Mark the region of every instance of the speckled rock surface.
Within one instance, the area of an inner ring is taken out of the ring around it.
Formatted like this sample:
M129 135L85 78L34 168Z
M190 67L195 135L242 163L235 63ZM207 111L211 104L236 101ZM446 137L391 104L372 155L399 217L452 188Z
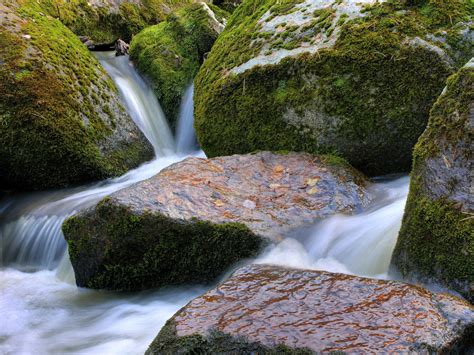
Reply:
M432 109L428 126L415 147L414 154L414 161L409 194L402 225L393 257L393 261L405 276L410 276L434 279L458 291L474 303L474 166L474 57L459 72L448 79L447 86Z
M66 222L63 227L78 285L98 288L131 289L159 286L169 283L212 280L233 263L243 258L251 257L270 242L276 242L293 229L313 223L319 219L338 212L350 213L368 205L369 197L364 187L366 180L354 170L333 158L294 153L282 154L261 152L256 154L240 155L210 159L190 158L167 168L154 177L112 194L93 209L79 214ZM134 250L130 257L126 251ZM129 274L136 278L130 281Z
M43 13L38 2L22 0L10 1L0 4L0 180L2 186L19 189L42 189L66 186L119 175L153 157L152 147L127 113L120 102L117 90L109 77L98 62L76 36L59 21Z
M233 276L205 294L191 301L170 319L149 347L147 354L198 353L237 353L241 354L258 353L320 353L341 352L345 353L438 352L467 349L473 343L474 308L465 301L446 294L434 294L420 287L399 282L369 279L353 276L317 271L290 269L267 265L254 265L239 269Z
M270 0L246 0L234 12L203 65L195 81L195 125L200 145L209 157L263 150L288 150L315 153L331 152L346 158L352 165L368 175L379 175L410 170L412 149L427 124L430 109L442 90L447 77L452 74L473 55L472 44L474 37L471 3L467 0L438 1L429 0L410 5L405 1L344 0L340 1L308 0L292 0L277 2Z

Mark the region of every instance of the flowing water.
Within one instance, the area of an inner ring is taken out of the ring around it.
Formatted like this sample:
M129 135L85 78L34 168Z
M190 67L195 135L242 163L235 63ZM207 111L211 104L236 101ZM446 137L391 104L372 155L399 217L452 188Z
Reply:
M190 300L205 291L203 287L187 287L131 294L119 294L76 288L60 226L65 218L79 210L92 206L108 194L152 176L165 167L190 155L203 156L203 152L195 151L196 143L193 128L192 86L186 91L181 108L176 140L172 135L160 106L149 87L140 77L125 57L116 58L107 53L97 56L118 87L127 110L154 147L157 158L117 178L76 188L19 195L0 201L0 312L2 319L0 330L0 354L35 354L68 353L95 354L141 354L167 319ZM408 177L376 183L371 187L376 198L369 210L356 216L334 216L318 224L311 229L302 231L264 252L256 261L381 277L387 277L388 265L400 224L408 188Z

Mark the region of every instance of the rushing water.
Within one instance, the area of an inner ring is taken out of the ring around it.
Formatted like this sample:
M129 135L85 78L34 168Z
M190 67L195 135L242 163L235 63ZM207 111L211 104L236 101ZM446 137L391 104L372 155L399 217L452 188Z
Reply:
M203 287L174 288L166 290L131 294L120 294L75 288L73 275L60 227L65 218L79 210L93 205L106 195L154 175L163 168L182 159L196 147L193 126L192 86L186 91L181 108L176 140L174 140L159 104L147 85L134 70L126 57L115 58L109 54L98 54L99 59L118 87L123 101L131 116L153 145L156 155L155 159L120 177L76 188L21 195L0 201L0 244L2 259L0 263L0 312L2 319L0 330L0 353L25 354L76 353L87 354L141 354L167 319L191 299L204 291ZM408 188L408 177L377 183L372 186L376 199L369 210L356 216L334 216L318 224L311 229L302 231L264 252L256 261L381 277L386 277L390 256L396 240ZM193 151L192 155L204 156L202 152Z

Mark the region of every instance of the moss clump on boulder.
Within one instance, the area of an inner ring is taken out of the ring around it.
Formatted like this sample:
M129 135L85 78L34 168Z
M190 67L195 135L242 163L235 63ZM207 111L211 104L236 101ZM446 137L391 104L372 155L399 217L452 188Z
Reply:
M37 3L44 12L59 20L78 35L86 36L96 43L111 43L120 38L128 42L132 39L132 37L146 27L159 23L165 19L168 14L183 6L192 2L192 0L120 0L116 1L84 0L42 0Z
M115 205L110 200L106 199L99 204L94 212L68 219L62 228L68 242L70 258L75 268L76 281L78 285L84 287L126 291L147 289L167 285L173 285L191 282L202 283L212 281L224 270L239 260L251 257L263 247L263 241L242 224L228 223L219 225L204 221L180 221L149 213L138 215L125 207Z
M473 136L474 99L474 60L472 60L457 73L449 78L446 89L436 102L432 109L428 126L415 147L413 169L411 175L411 185L402 225L392 261L399 268L403 275L433 279L461 293L474 303L474 203L472 196L472 171L474 144Z
M268 0L247 0L236 9L224 31L219 37L195 80L195 125L199 142L208 156L214 156L248 152L256 150L278 150L282 149L320 153L333 153L344 157L355 167L370 175L408 171L411 165L411 150L425 127L431 106L442 90L445 80L472 55L472 5L468 0L440 1L427 1L417 6L408 5L401 1L355 3L346 1L327 2L303 0L276 2Z
M150 79L155 93L162 105L168 119L174 124L179 109L181 98L187 85L191 83L199 68L205 53L209 52L220 31L223 29L222 18L217 17L208 5L204 3L196 3L168 16L167 20L155 26L151 26L135 36L131 44L130 51L131 59L136 63L138 70Z
M23 2L0 5L0 82L0 172L1 185L21 189L40 189L64 186L119 175L153 156L152 148L120 104L115 87L98 62L72 33L60 22L43 13L37 2Z

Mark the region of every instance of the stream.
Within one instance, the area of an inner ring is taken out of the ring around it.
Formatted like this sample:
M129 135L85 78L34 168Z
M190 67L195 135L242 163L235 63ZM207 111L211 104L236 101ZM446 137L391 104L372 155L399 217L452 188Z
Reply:
M157 174L162 169L189 156L204 157L204 153L198 150L193 128L193 86L187 89L182 101L176 137L173 136L162 110L150 87L137 73L127 57L114 57L112 53L96 53L98 58L119 89L122 100L130 115L154 147L155 159L117 178L73 188L16 195L0 200L0 312L2 319L0 330L0 354L40 354L63 353L86 354L142 354L167 320L178 310L193 298L204 292L209 286L191 286L127 294L83 289L75 287L74 274L67 255L67 247L61 232L61 225L67 217L82 209L90 207L109 194ZM370 207L361 214L350 216L336 215L292 235L279 244L264 251L254 262L309 268L382 278L387 278L390 259L396 240L408 191L409 177L378 179L370 188L375 197Z

